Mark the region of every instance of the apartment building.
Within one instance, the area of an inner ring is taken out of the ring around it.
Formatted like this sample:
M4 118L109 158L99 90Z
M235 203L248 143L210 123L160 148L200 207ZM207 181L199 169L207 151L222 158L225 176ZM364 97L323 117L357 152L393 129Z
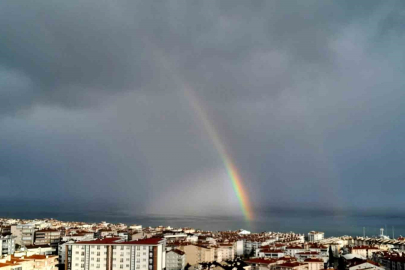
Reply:
M321 270L325 268L325 264L323 260L319 258L308 258L303 262L308 264L308 270Z
M365 258L369 259L373 257L373 253L380 251L377 247L369 246L355 246L351 248L351 252L352 254L361 256Z
M15 250L15 238L17 237L10 235L6 235L8 236L0 236L0 249L1 247L0 253L0 257L7 255L11 255L14 254Z
M215 261L215 247L199 245L191 244L190 245L180 246L177 248L186 253L186 263L193 265L204 262L211 262Z
M182 270L185 268L186 264L186 256L184 252L180 250L176 249L175 249L168 251L166 254L166 270Z
M61 233L59 230L51 229L43 229L41 230L35 231L35 245L46 245L57 246L61 239Z
M324 232L312 231L308 233L308 241L310 242L314 242L319 241L324 239Z
M33 245L34 243L35 235L35 231L39 230L38 229L38 226L36 224L32 223L27 223L29 224L20 224L11 226L11 231L12 235L16 236L15 243L19 245L25 246L26 245Z
M65 270L161 270L165 268L165 241L161 238L151 238L125 242L119 238L106 238L101 240L87 241L66 244L66 257Z
M228 260L233 260L235 256L235 252L234 245L232 244L221 244L217 247L216 252L216 261L219 262L220 262Z

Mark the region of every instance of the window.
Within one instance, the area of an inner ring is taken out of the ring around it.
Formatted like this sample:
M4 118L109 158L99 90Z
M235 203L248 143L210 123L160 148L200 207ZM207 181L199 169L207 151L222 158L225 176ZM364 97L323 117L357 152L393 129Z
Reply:
M121 269L123 269L123 265L121 263L120 268Z
M137 265L136 268L139 269L140 269L140 265Z
M94 264L91 264L91 267L94 267Z
M100 262L100 258L96 258L98 259L95 261Z
M100 264L96 264L98 265L95 267L100 268Z
M146 250L147 247L145 246L143 246L143 250Z
M131 265L127 264L126 263L126 267L129 267Z
M97 252L97 256L100 256L100 252Z
M91 254L94 254L94 252L91 252Z
M79 251L76 251L76 254L79 254Z
M124 261L122 257L120 260L120 262L123 262Z
M97 246L97 250L100 250L100 246Z
M140 250L140 246L136 246L138 247L135 249Z
M124 250L124 246L121 246L121 250Z

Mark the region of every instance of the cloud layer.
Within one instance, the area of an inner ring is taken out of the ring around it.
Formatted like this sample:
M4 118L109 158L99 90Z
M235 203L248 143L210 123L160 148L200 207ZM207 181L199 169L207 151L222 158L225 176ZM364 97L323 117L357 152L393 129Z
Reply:
M241 213L219 154L181 89L186 86L195 92L239 168L254 205L258 209L299 205L333 209L391 207L402 203L404 146L404 36L405 6L402 1L368 1L364 3L349 1L122 1L34 1L5 0L0 3L0 103L0 165L1 197L10 201L21 199L68 206L81 203L94 207L101 205L127 209L139 213Z

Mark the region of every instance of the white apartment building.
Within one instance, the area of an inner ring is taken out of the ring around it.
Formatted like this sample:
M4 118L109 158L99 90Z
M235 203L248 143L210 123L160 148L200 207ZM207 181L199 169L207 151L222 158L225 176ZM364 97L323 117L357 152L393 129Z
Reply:
M0 236L0 249L1 247L0 253L0 257L7 255L11 255L14 254L15 250L15 236L7 235L9 236Z
M168 251L166 255L166 270L182 270L185 268L186 264L186 256L184 252L180 250L176 249L174 249L169 251Z
M308 233L308 241L310 242L314 242L319 241L324 239L324 232L322 232L312 231Z
M165 240L161 238L151 238L125 242L118 238L106 238L101 240L88 241L72 243L67 243L65 270L161 270L165 268L165 254Z

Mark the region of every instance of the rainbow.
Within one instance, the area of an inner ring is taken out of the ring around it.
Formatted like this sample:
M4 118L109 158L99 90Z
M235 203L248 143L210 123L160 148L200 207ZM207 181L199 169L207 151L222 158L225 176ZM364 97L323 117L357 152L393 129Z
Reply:
M155 60L160 63L160 66L164 68L165 72L170 74L170 76L180 88L199 118L212 141L222 160L232 184L232 186L237 197L242 212L247 222L253 220L254 216L252 208L246 189L242 183L242 179L231 156L226 150L226 148L214 126L210 121L208 115L204 110L197 97L194 90L185 83L175 71L176 69L174 65L168 61L168 59L160 49L155 48L154 52ZM149 43L150 46L153 46L153 43Z
M226 150L225 144L222 142L220 137L213 124L209 120L207 113L203 109L194 92L190 87L183 87L184 96L186 97L201 121L204 127L212 141L222 160L226 169L228 175L232 183L233 188L239 202L240 207L244 216L247 221L251 221L254 217L253 212L249 198L245 188L242 182L242 179L231 157Z

